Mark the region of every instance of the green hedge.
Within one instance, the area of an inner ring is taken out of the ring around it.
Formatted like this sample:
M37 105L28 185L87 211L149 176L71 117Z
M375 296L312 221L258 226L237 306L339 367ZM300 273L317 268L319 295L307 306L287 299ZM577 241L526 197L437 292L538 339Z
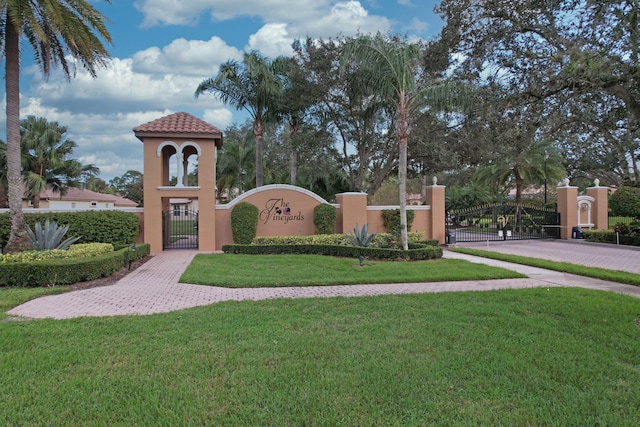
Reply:
M259 211L257 207L247 202L240 202L232 209L231 216L231 220L232 234L234 243L243 244L250 244L256 235L259 216Z
M337 210L334 205L324 204L319 204L314 207L314 216L315 234L319 235L324 234L331 234L335 233L336 224L337 216Z
M263 245L281 245L292 244L296 245L303 244L340 245L348 245L347 240L344 234L320 234L318 235L286 236L267 236L257 237L253 239L252 244ZM439 241L433 239L423 240L424 236L422 232L410 232L408 235L409 243L421 243L435 246L439 246ZM377 233L370 246L373 247L388 247L387 242L392 235L389 233Z
M352 257L356 258L361 255L371 259L388 259L421 260L434 259L442 257L442 248L437 246L413 243L407 251L392 249L335 245L303 245L305 244L293 245L289 244L285 245L224 245L222 248L223 252L231 254L248 254L263 255L286 254L312 254L343 257Z
M129 261L135 261L150 254L150 245L146 244L137 245L136 251L131 251L129 245L125 248L99 256L83 258L59 259L20 263L0 263L0 287L18 286L23 287L38 287L56 285L69 285L79 282L93 280L103 277L109 276L127 265Z
M610 230L594 230L592 231L585 231L584 235L586 240L590 242L601 243L610 243L614 244L618 243L618 237L620 245L640 246L640 236L620 235L617 237L615 232Z
M39 213L25 212L25 223L33 229L36 222L44 223L46 219L61 225L70 225L66 237L83 236L75 243L106 243L126 245L134 241L139 233L139 217L133 213L114 210L98 210L94 211L64 212L49 212ZM0 247L4 247L9 237L10 229L9 213L2 213L0 217Z

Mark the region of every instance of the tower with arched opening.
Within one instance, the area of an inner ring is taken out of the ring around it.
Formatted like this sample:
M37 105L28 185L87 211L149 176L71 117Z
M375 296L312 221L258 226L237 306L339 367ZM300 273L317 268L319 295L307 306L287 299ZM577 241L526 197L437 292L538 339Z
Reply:
M222 132L214 126L185 112L179 112L138 126L133 129L135 136L144 143L144 240L151 245L151 252L160 252L165 249L174 248L188 248L209 251L215 250L216 155L223 142Z

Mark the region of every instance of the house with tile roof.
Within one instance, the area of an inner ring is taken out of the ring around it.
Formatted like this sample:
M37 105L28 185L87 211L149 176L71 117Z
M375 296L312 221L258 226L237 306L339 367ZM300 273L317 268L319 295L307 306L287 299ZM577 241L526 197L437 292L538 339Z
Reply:
M103 210L129 208L136 208L138 203L115 194L105 194L99 193L85 189L75 188L68 188L64 195L49 188L40 194L40 208L51 210ZM23 209L33 209L32 201L23 196Z

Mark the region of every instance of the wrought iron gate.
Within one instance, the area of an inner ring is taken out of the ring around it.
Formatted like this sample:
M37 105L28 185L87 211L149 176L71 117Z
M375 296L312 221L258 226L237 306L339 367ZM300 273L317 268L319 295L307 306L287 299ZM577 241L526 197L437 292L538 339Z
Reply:
M198 211L186 209L179 206L175 206L172 210L163 212L163 249L198 249Z
M447 237L449 242L471 242L509 240L560 238L560 221L558 212L553 209L526 206L513 203L503 203L451 211L447 212L446 219Z

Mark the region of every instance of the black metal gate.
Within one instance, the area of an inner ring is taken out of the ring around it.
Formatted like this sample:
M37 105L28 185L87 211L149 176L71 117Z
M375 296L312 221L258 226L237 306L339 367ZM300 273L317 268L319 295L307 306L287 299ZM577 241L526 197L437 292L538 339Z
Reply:
M198 211L192 210L179 206L175 206L172 210L163 212L163 249L198 249Z
M553 209L526 206L513 203L503 203L458 210L448 211L446 221L447 243L513 240L560 238L560 220L558 212Z

